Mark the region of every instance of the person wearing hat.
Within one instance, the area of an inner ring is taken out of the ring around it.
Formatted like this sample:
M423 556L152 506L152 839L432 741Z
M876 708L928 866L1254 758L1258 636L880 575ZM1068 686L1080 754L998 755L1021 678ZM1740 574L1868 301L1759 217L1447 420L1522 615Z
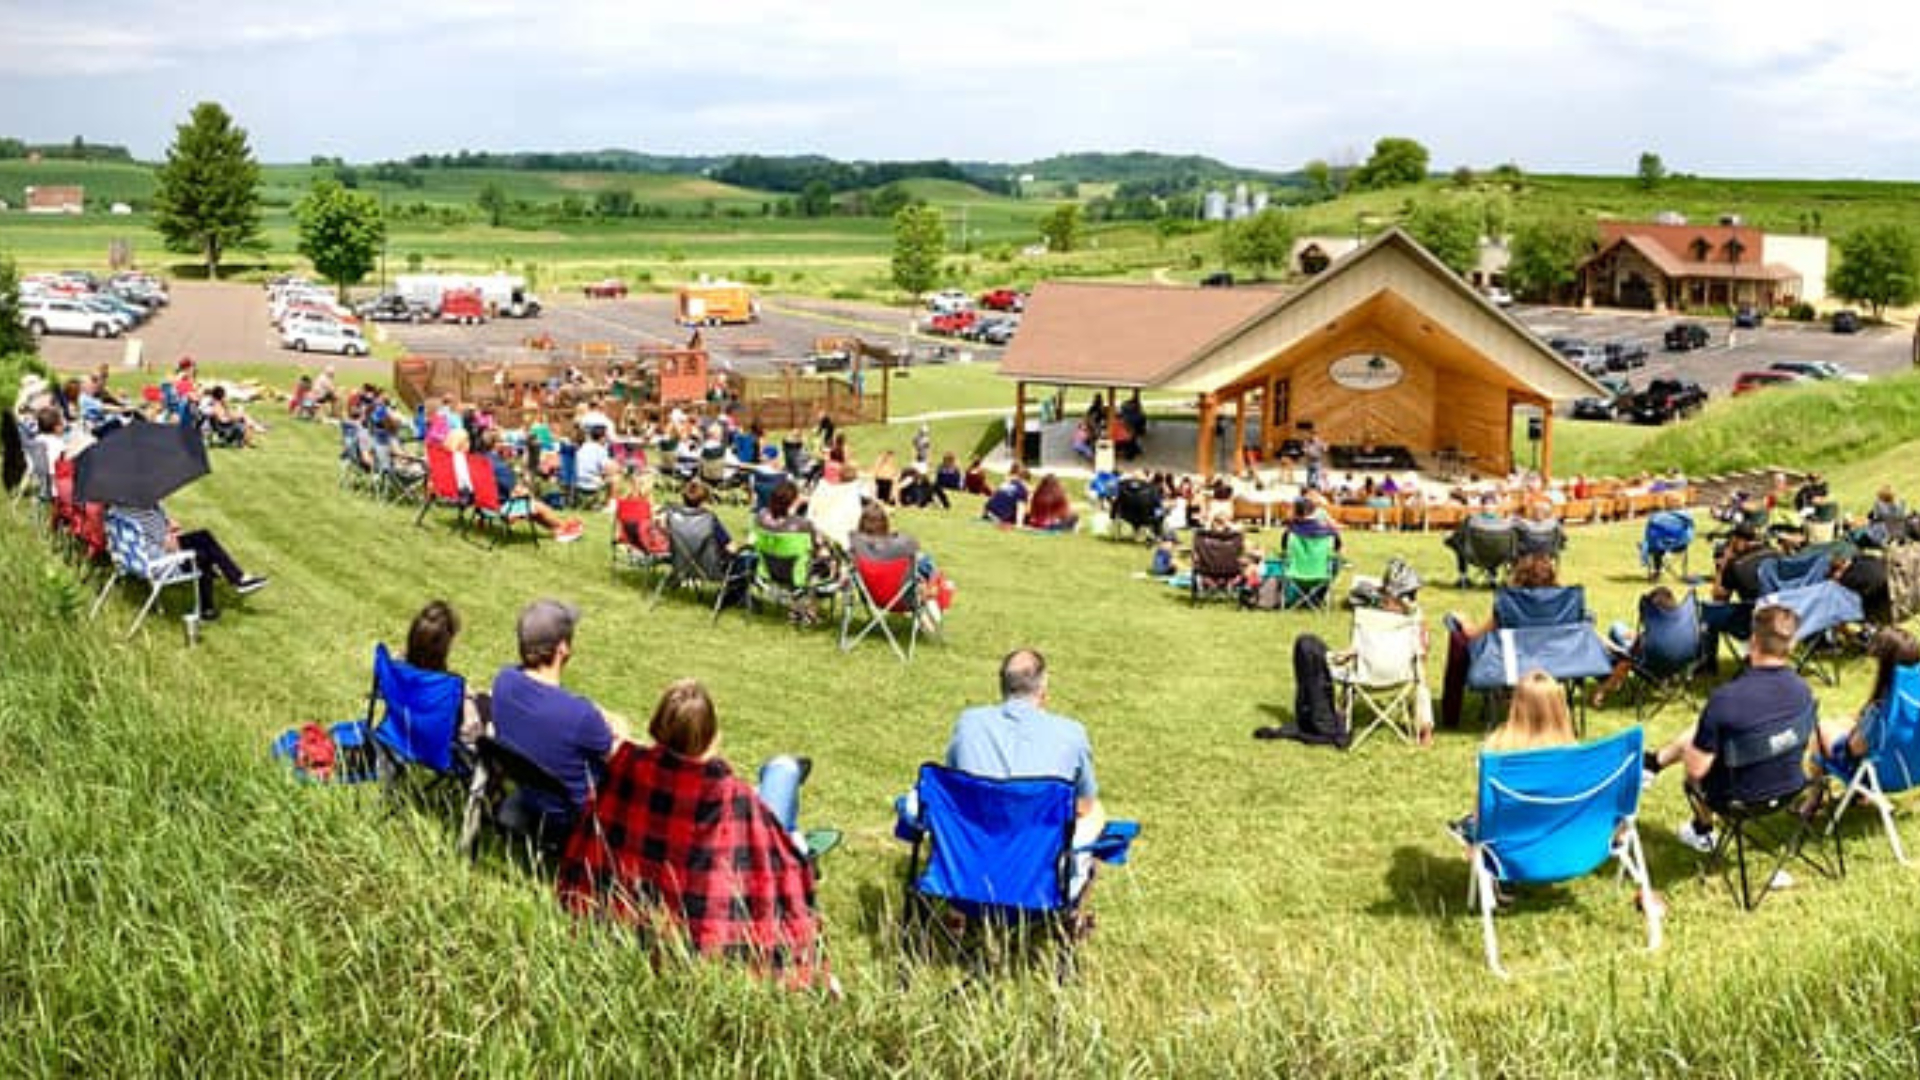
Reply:
M502 668L492 686L492 714L495 738L547 771L567 788L568 800L563 803L545 793L520 789L512 796L527 821L538 821L540 834L562 839L598 782L608 755L625 728L624 722L562 686L562 676L571 659L579 609L554 599L539 599L525 607L516 622L520 665Z
M1744 603L1757 602L1766 591L1760 583L1759 568L1763 563L1779 555L1762 544L1759 531L1749 524L1741 523L1732 529L1718 565L1712 592L1714 600L1722 602L1733 600Z

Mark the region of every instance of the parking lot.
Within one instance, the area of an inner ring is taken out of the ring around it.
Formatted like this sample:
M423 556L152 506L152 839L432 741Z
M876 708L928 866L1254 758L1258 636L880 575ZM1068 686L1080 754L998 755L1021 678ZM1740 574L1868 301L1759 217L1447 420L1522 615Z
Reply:
M490 348L518 346L531 338L548 335L562 351L584 343L606 343L624 355L643 345L683 345L693 333L675 322L675 297L663 295L642 295L616 300L585 300L569 297L553 301L537 319L498 319L479 326L387 324L382 331L414 354L480 357ZM805 358L823 336L852 336L897 349L907 334L910 314L903 309L841 301L821 301L799 298L762 298L760 321L755 324L701 328L701 338L718 363L749 373L769 370L778 362ZM1001 350L980 344L913 335L910 341L916 359L926 359L942 346L971 352L974 361L997 362Z
M1779 360L1820 360L1834 362L1873 376L1910 369L1913 341L1905 328L1864 327L1857 335L1834 334L1826 321L1800 324L1771 319L1759 328L1734 331L1734 342L1729 346L1730 319L1691 319L1704 325L1712 336L1707 348L1682 353L1664 351L1662 337L1667 328L1688 317L1611 310L1595 311L1518 306L1509 311L1542 338L1577 337L1595 345L1616 341L1642 344L1649 352L1647 366L1627 373L1635 390L1654 378L1675 377L1696 380L1716 398L1726 395L1740 372L1764 369Z

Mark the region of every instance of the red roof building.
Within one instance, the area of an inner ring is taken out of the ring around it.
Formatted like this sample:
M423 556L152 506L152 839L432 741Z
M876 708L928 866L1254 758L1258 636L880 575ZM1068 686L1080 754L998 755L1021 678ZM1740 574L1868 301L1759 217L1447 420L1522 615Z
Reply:
M1768 238L1760 229L1739 225L1658 224L1623 222L1600 222L1600 249L1580 265L1580 295L1599 305L1668 311L1749 305L1765 310L1793 303L1805 296L1802 273L1784 262L1768 261Z

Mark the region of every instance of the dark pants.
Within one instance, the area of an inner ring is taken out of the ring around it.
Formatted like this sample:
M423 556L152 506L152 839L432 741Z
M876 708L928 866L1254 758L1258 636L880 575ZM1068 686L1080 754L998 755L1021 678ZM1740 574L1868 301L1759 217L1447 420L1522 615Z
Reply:
M1461 722L1467 688L1470 643L1465 633L1458 631L1449 631L1447 659L1443 679L1442 710L1440 724L1449 729L1457 729Z
M215 570L232 585L236 585L246 577L244 573L211 533L206 530L197 530L177 536L179 549L193 551L200 574L197 584L199 608L204 612L214 610L213 587L213 574Z

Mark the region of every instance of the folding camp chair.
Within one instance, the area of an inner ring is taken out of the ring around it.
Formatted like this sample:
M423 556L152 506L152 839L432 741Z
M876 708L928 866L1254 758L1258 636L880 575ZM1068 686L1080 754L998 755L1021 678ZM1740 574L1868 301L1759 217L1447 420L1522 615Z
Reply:
M1791 783L1752 798L1708 806L1721 827L1717 842L1708 860L1730 878L1737 870L1738 882L1737 901L1743 910L1753 911L1773 890L1785 865L1796 858L1827 878L1844 878L1845 868L1841 835L1832 826L1831 807L1824 781L1811 778L1795 768ZM1788 732L1750 733L1722 741L1715 763L1737 779L1739 772L1786 756L1803 757L1816 731L1816 712L1811 707ZM1764 850L1771 842L1774 858L1772 869L1760 880L1757 895L1747 865L1748 847ZM1823 839L1832 845L1831 861L1805 849L1810 839L1818 849ZM1728 866L1728 851L1733 853L1732 865Z
M395 658L383 643L376 645L366 721L372 731L378 773L390 797L397 797L412 774L421 773L427 777L420 791L421 796L457 791L457 784L472 774L471 762L456 740L465 704L465 682L459 675L417 668Z
M634 497L615 500L615 517L610 546L611 562L610 571L616 578L621 570L635 570L645 573L663 571L670 563L670 543L665 531L654 518L651 502L645 498Z
M1458 585L1463 588L1471 585L1471 573L1480 570L1488 587L1497 586L1500 578L1517 557L1517 539L1513 521L1505 518L1492 518L1476 515L1467 519L1458 531L1448 537L1446 543L1464 558L1468 573L1460 578Z
M28 471L14 497L15 504L28 493L31 488L35 509L42 513L48 513L54 500L54 485L52 468L44 445L21 426L18 430L22 441L22 449L29 467Z
M483 454L469 453L467 457L470 503L476 521L490 530L489 548L496 547L503 538L513 535L515 525L526 525L526 534L537 548L539 540L538 526L532 515L531 506L520 506L520 500L507 498L499 491L492 463Z
M851 587L866 615L866 623L856 632L851 631L855 605L851 599L842 605L840 649L847 652L877 628L894 653L904 663L911 661L921 632L923 607L933 602L919 579L915 559L911 556L882 560L865 558L855 555L852 560ZM906 620L906 648L902 650L899 638L890 625L890 616ZM929 625L929 635L937 634L938 622Z
M1633 884L1647 924L1649 952L1661 946L1663 905L1654 892L1635 821L1641 788L1642 729L1634 727L1604 739L1581 745L1506 752L1480 751L1476 814L1466 836L1471 866L1468 908L1480 907L1485 958L1495 976L1509 977L1500 959L1494 921L1499 885L1551 884L1587 875L1612 858Z
M810 531L773 531L762 529L754 535L755 565L748 591L746 609L750 614L757 600L765 600L783 609L798 622L810 612L813 600L824 599L831 605L845 586L845 581L819 576L814 559L814 534Z
M517 847L535 869L545 871L557 862L568 836L550 826L547 817L529 811L513 796L520 791L536 792L567 805L573 798L565 783L512 747L489 736L482 736L475 745L475 765L471 775L458 850L477 862L483 835L489 831L499 835L511 850Z
M342 421L339 426L341 441L339 456L339 485L342 490L370 493L377 489L378 476L370 459L370 450L363 436L364 429L354 421Z
M663 514L669 545L668 566L656 586L652 603L656 607L669 586L697 590L707 585L715 587L712 617L717 620L733 583L733 563L718 539L717 520L709 510L683 507L668 507Z
M913 844L908 866L904 913L909 933L921 933L946 925L936 916L943 906L966 917L969 927L1016 931L1018 943L1052 942L1059 947L1059 974L1063 979L1072 972L1076 912L1094 859L1124 864L1137 824L1112 822L1099 841L1083 852L1074 850L1075 802L1072 782L1056 778L990 779L929 763L921 765L913 795L901 805L895 835ZM1040 933L1023 933L1036 925Z
M1116 525L1125 524L1130 530L1136 540L1143 534L1150 541L1159 537L1165 512L1158 486L1149 481L1135 477L1120 479L1113 500L1112 518Z
M1892 796L1920 787L1920 666L1908 666L1898 669L1886 702L1867 731L1868 747L1865 757L1847 767L1828 758L1821 747L1821 764L1825 772L1845 785L1829 826L1829 833L1836 829L1840 818L1857 799L1872 805L1878 813L1896 859L1903 865L1909 863L1893 819Z
M90 617L96 617L115 584L123 578L141 581L149 585L149 593L127 633L128 638L134 637L166 587L185 584L194 589L194 604L191 617L197 620L200 615L198 583L201 574L193 551L178 551L155 555L149 552L144 534L137 524L122 515L109 511L106 516L108 550L112 563L112 571L91 608Z
M1306 536L1295 534L1288 537L1281 572L1283 609L1306 608L1323 612L1329 611L1332 593L1339 569L1339 558L1334 549L1335 539L1334 535Z
M456 524L463 524L471 502L470 496L460 485L453 453L440 446L429 445L426 452L427 482L421 508L416 518L416 527L423 526L427 514L436 507L450 508L456 512Z
M1476 639L1470 647L1467 688L1487 694L1486 702L1490 719L1494 698L1502 697L1529 671L1540 668L1567 688L1577 729L1584 732L1585 698L1578 690L1584 680L1609 676L1613 662L1595 630L1582 586L1535 588L1503 587L1496 592L1494 607L1496 629Z
M702 456L699 468L699 477L708 487L715 497L724 502L745 504L751 501L753 494L749 478L744 471L728 464L723 456Z
M1221 531L1205 530L1195 531L1192 542L1193 561L1189 581L1190 600L1196 606L1208 599L1240 600L1243 596L1245 568L1242 561L1245 550L1245 536L1236 529Z
M1833 580L1822 580L1813 584L1797 586L1768 594L1761 599L1760 605L1779 605L1793 610L1799 619L1792 659L1798 671L1818 677L1828 686L1838 685L1840 665L1846 654L1846 646L1839 632L1843 627L1863 622L1866 617L1860 595Z
M1670 557L1678 555L1679 579L1685 581L1689 574L1688 552L1694 536L1694 521L1689 514L1673 511L1660 511L1647 518L1639 548L1641 562L1648 574L1649 581L1657 580L1668 568Z
M389 435L374 434L370 441L375 471L374 495L390 501L405 501L419 496L427 479L425 462L421 458L395 452L396 437Z
M1354 737L1351 746L1356 748L1378 728L1386 726L1408 743L1416 740L1416 694L1425 693L1423 671L1427 643L1424 623L1419 613L1397 613L1375 608L1354 608L1349 651L1329 656L1332 676L1342 690L1342 708L1350 730L1356 728L1355 705L1363 705L1367 713L1366 723Z
M1630 677L1635 688L1636 717L1642 724L1676 700L1696 712L1700 702L1694 691L1694 678L1703 660L1711 657L1696 595L1689 593L1672 609L1663 608L1646 595L1638 603L1638 630L1630 657Z

